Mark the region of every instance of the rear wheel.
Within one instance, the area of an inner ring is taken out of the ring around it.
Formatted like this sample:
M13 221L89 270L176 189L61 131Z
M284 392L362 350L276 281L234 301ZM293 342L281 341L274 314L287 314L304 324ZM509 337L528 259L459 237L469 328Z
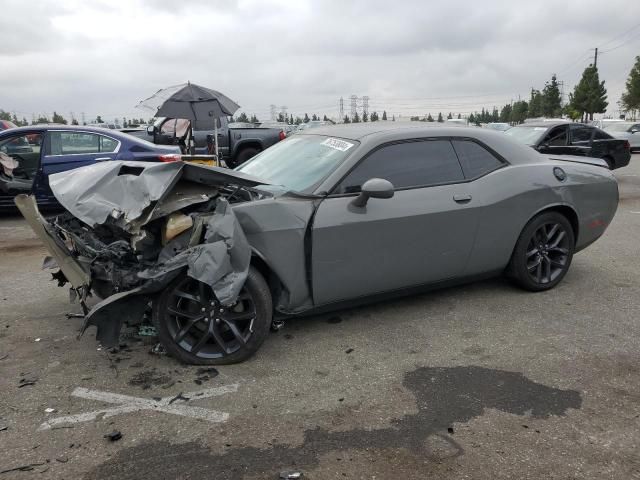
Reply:
M246 282L238 297L237 301L232 307L224 307L217 300L210 286L184 275L172 282L153 304L153 318L157 328L159 340L165 347L168 353L184 363L218 365L235 363L243 361L255 353L264 341L269 331L272 314L272 302L269 289L263 277L257 270L250 268Z
M257 148L249 147L243 149L236 155L235 159L230 159L226 162L230 168L234 168L242 164L260 152Z
M534 217L524 228L515 247L508 269L516 283L523 288L532 291L541 291L550 289L556 286L566 274L570 266L575 246L574 233L571 225L565 216L557 212L547 212Z

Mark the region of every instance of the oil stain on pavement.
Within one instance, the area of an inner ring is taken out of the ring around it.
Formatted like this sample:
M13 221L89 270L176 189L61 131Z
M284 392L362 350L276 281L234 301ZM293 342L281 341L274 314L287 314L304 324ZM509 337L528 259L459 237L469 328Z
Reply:
M266 478L277 478L277 472L293 467L308 471L318 466L320 457L332 451L364 449L402 448L424 454L426 439L432 435L440 435L453 445L460 455L464 450L444 433L455 423L463 423L482 415L485 409L494 409L517 415L528 415L538 419L565 415L568 409L580 409L583 402L578 391L552 388L532 381L519 373L484 368L476 366L459 367L421 367L404 375L403 385L415 395L418 412L392 420L390 427L374 430L355 429L347 431L332 432L318 427L305 431L302 445L275 444L269 448L239 447L216 453L195 441L174 445L164 441L150 442L121 450L109 460L89 473L87 478L139 478L143 476L151 478L212 478L222 480L240 479L244 476L262 475Z

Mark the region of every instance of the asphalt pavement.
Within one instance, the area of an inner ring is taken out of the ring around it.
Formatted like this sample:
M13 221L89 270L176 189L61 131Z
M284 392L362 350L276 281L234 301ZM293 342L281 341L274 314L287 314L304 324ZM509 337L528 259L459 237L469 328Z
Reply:
M0 478L76 479L277 479L282 471L301 472L309 479L640 479L640 155L634 155L629 167L616 171L622 198L614 221L602 239L575 256L566 279L553 291L533 294L518 289L502 278L325 315L288 321L280 332L271 334L256 356L241 364L210 369L182 365L169 357L149 354L153 340L132 336L116 354L99 348L91 330L77 340L81 320L64 316L80 310L40 267L46 251L19 216L0 217Z

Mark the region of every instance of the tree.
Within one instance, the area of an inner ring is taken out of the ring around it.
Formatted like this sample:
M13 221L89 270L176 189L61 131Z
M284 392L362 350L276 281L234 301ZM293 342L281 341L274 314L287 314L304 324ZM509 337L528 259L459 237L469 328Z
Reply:
M41 114L40 116L33 120L32 124L44 124L51 123L51 122L47 116Z
M283 112L280 112L277 117L277 121L281 123L284 123L285 121L285 117Z
M383 110L382 119L384 121L388 120L387 119L387 115L386 110ZM395 122L395 115L393 118Z
M626 89L621 98L621 102L625 110L633 112L635 118L635 111L640 109L640 56L636 56L635 63L630 72L626 84Z
M80 124L79 123L77 119L75 118L73 118L71 124L72 125L76 126ZM123 127L126 127L124 124Z
M437 122L442 123L444 122L443 117L441 112L439 112Z
M231 115L228 120L228 123L234 123L235 121L234 117L232 116L234 115ZM136 122L136 120L134 119L131 121Z
M317 114L313 114L311 120L313 121L317 121L318 119L319 118L315 115Z
M379 117L376 111L372 112L370 120L371 122L378 121L379 119Z
M507 104L502 107L499 117L500 122L509 122L511 117L512 112L512 108L511 104Z
M448 119L452 119L453 117L451 112L450 111L448 115L447 118Z
M396 122L394 121L396 121L395 115L396 114L392 115L392 121Z
M434 120L430 113L429 113L426 119L428 123L429 122L434 122Z
M542 114L546 117L555 117L561 115L562 110L561 103L561 99L559 87L555 73L551 78L551 82L546 82L542 94Z
M539 117L543 115L542 110L542 95L540 91L532 88L528 111L528 118L534 118Z
M52 122L58 124L67 124L67 120L62 116L58 114L54 111L53 113Z
M348 115L345 115L343 120L343 124L344 123L346 124L351 123L351 122Z
M352 123L359 123L361 120L357 112L356 112L352 120Z
M574 89L574 91L569 98L569 111L575 114L580 113L580 118L593 120L593 113L604 113L608 105L606 89L604 85L604 81L600 82L597 67L593 65L589 65L584 71L581 79Z
M327 116L326 117L326 113L323 117L323 121L327 121L329 120Z
M362 115L362 121L364 122L368 122L369 120L369 116L367 112L365 110Z
M252 123L261 123L255 114L253 114L250 119L249 122Z
M305 113L303 121L304 123L308 123L310 120L310 119L307 113Z
M528 108L528 103L525 101L518 101L513 103L511 114L507 121L510 123L514 123L518 124L523 122L527 118Z
M460 119L462 118L460 113L459 112L457 118Z
M249 118L245 112L241 112L238 116L237 115L236 122L243 123L247 123L249 122Z
M469 120L468 118L469 124L475 124L476 120L475 121L475 117L473 113L472 112L469 116Z

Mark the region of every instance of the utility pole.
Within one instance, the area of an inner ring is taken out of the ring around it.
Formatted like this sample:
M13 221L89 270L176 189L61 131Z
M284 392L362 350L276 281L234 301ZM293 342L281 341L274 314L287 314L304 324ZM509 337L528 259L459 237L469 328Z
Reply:
M597 67L598 50L598 47L595 48L594 61L594 67L598 68Z
M351 119L352 121L355 117L357 112L357 101L358 97L355 95L351 95Z

